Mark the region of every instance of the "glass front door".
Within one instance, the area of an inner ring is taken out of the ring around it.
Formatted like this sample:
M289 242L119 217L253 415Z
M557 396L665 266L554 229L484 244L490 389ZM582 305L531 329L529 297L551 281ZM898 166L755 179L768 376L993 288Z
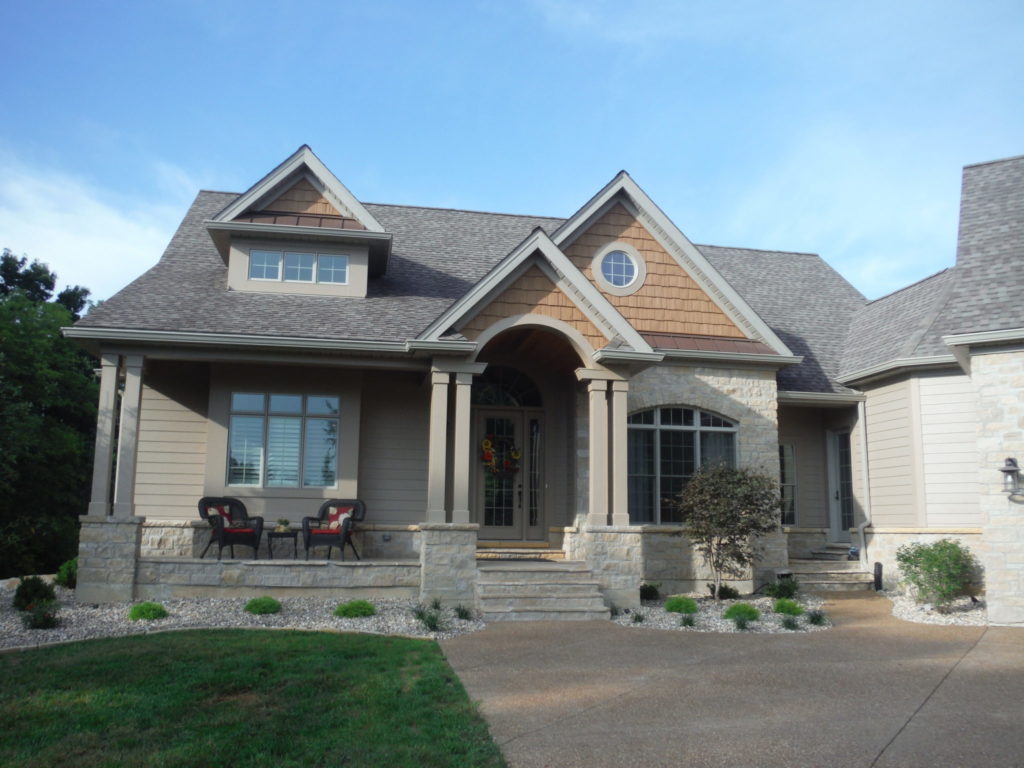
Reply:
M476 444L477 456L475 517L481 528L480 539L512 540L543 539L542 419L541 412L523 409L480 410L476 415Z
M854 525L854 504L852 470L851 435L845 432L830 432L828 446L830 502L830 541L846 543L851 540L850 530Z

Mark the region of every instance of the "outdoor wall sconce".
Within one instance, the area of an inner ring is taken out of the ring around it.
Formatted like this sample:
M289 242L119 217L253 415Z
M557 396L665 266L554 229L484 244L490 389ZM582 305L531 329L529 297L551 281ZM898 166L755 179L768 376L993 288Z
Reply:
M1003 491L1013 497L1021 493L1020 478L1020 470L1016 458L1006 458L1004 464L1000 469L1003 474Z

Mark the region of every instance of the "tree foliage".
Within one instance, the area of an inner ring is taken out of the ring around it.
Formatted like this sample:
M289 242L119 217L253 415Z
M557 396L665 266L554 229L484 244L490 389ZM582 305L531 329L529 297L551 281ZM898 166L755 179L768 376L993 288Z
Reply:
M77 518L87 506L96 413L97 388L91 359L61 335L60 328L71 324L77 313L85 308L88 291L78 286L61 292L56 302L49 301L57 278L43 263L15 257L6 248L0 258L0 577L39 572L50 572L77 553Z
M677 503L689 536L713 573L715 598L719 597L723 575L742 577L745 568L754 563L758 553L757 538L778 528L780 500L777 482L768 474L745 468L734 468L720 464L700 469L693 475L680 495Z

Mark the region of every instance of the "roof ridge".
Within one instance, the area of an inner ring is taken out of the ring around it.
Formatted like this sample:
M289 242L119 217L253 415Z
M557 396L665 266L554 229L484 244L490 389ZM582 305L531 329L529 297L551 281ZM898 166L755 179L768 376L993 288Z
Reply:
M740 246L728 246L709 244L702 244L694 243L698 248L702 248L706 247L759 252L764 253L811 256L818 258L822 258L820 254L812 252L807 252L771 249L742 247Z
M519 218L549 219L555 221L565 221L564 217L527 214L520 214L503 212L435 206L415 205L388 203L364 202L363 205L371 205L395 208L407 208L418 209L481 214L484 215L505 216Z
M1020 160L1024 160L1024 155L1019 155L1008 157L965 165L964 168L973 168L987 165L991 165L1011 161Z
M869 301L864 305L866 307L883 300L894 296L900 293L908 290L923 283L938 277L947 272L951 271L955 267L947 267L933 274L920 279L908 285L902 287L890 293Z
M947 285L940 289L939 295L930 311L924 315L918 331L909 334L903 350L903 357L915 357L914 353L928 333L942 315L951 298L957 281L954 273L952 273L953 279L949 280Z

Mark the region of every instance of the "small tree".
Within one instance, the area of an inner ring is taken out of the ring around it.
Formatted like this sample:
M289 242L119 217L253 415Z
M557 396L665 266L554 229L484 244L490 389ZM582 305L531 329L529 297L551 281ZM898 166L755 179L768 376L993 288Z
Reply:
M778 528L780 500L777 481L767 474L746 468L738 469L720 464L698 470L680 494L677 504L689 536L713 573L715 598L718 599L723 575L742 576L745 568L754 562L758 553L757 538Z

